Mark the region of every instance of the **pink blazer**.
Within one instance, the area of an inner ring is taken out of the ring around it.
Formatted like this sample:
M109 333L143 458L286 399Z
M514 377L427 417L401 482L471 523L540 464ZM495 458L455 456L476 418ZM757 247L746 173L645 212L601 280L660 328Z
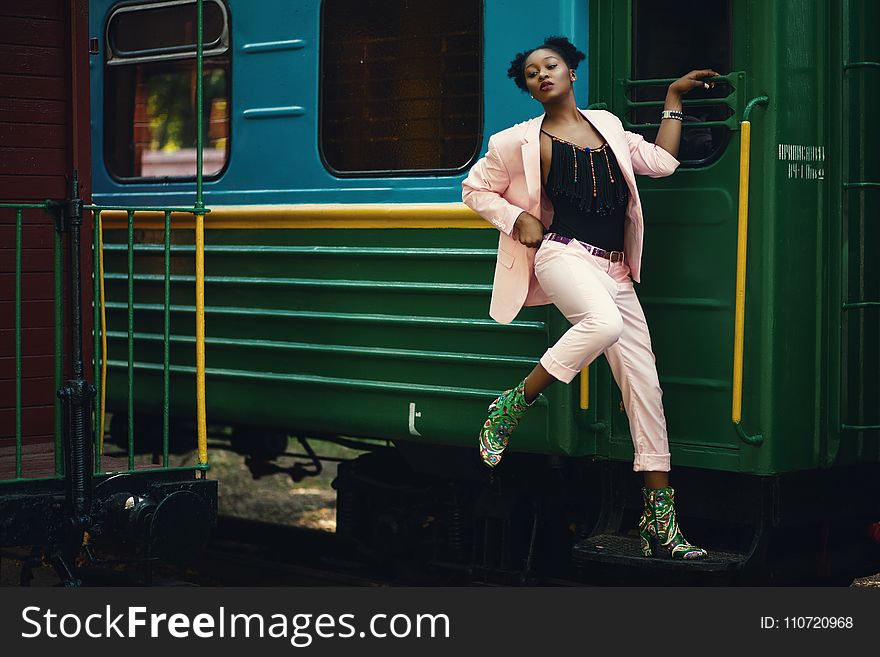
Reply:
M498 250L489 315L501 324L511 323L523 306L539 305L551 303L534 276L534 257L537 249L526 247L517 240L514 229L515 220L523 210L539 218L546 228L552 224L553 207L543 190L540 161L540 130L544 114L490 136L487 154L472 167L462 185L462 199L464 203L500 230ZM624 130L621 122L615 115L603 110L579 110L603 137L617 158L630 192L624 239L626 259L635 281L639 282L644 230L642 210L634 174L662 177L672 174L680 162L661 147L645 141L641 135Z

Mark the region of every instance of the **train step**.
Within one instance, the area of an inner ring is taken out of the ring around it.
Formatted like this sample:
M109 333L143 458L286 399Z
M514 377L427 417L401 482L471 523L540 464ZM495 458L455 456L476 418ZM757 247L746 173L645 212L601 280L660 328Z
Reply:
M597 534L584 539L573 546L571 556L573 562L578 565L599 564L610 566L622 566L629 569L638 568L655 571L661 570L672 571L682 569L692 573L698 572L707 573L733 573L741 570L747 562L748 554L706 548L708 554L707 558L688 561L646 557L642 553L638 536L611 534Z

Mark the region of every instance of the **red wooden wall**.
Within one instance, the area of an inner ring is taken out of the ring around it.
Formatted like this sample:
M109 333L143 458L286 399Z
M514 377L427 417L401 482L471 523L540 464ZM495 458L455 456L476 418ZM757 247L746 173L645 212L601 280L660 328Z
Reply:
M47 199L63 199L69 195L71 169L78 169L81 196L90 201L90 194L88 0L0 0L0 202L40 202ZM54 331L53 288L53 252L54 226L47 213L30 209L24 213L22 298L23 350L23 433L27 444L53 442L55 388L53 378ZM12 210L0 210L0 450L6 455L14 440L15 374L14 312L15 290L15 216ZM87 212L83 230L84 316L90 317L91 217ZM90 357L90 322L83 342ZM65 332L65 351L69 352L69 333ZM65 326L70 323L65 309Z

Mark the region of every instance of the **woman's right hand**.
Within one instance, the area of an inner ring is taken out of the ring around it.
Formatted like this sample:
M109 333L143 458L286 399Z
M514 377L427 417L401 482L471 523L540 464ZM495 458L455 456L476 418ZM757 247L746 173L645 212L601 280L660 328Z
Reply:
M514 228L517 230L519 242L528 247L536 248L541 245L544 234L544 226L540 220L527 212L523 211L517 218Z

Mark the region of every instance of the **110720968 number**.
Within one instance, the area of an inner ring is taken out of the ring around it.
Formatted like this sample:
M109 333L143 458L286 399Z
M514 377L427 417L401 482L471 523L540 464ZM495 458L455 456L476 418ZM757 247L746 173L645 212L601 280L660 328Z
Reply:
M822 629L852 629L854 625L852 616L843 616L839 617L831 616L786 616L781 618L777 618L769 616L763 616L760 623L761 629L785 629L789 630Z

